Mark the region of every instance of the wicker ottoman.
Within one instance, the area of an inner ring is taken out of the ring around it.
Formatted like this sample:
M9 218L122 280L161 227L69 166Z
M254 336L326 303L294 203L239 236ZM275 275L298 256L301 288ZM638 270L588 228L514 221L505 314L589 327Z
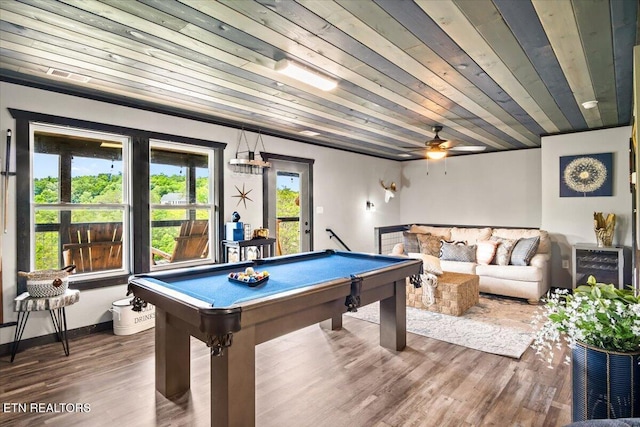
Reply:
M450 315L460 316L467 310L479 302L479 277L475 275L450 272L444 272L438 279L438 284L435 290L435 303L428 306L423 302L423 294L424 286L416 289L413 285L407 283L406 302L407 306L423 309Z

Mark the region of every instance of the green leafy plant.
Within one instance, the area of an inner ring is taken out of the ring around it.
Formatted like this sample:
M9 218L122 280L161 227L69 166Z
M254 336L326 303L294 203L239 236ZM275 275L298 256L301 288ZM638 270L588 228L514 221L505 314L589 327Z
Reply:
M589 276L586 285L579 286L571 293L565 289L559 289L549 293L541 310L534 318L534 324L541 325L532 344L537 354L551 365L554 349L560 349L564 341L571 346L579 342L608 351L623 352L633 352L640 351L640 298L630 289L621 290L610 284L597 283L595 277Z

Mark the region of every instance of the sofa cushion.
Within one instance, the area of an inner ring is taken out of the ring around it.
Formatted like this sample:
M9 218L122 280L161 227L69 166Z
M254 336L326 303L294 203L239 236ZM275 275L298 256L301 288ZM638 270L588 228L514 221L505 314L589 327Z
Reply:
M534 237L539 236L540 240L537 253L550 253L551 247L548 232L544 230L534 229L518 229L494 228L491 236L493 236L511 239L517 239Z
M476 245L467 245L461 242L450 242L442 241L442 244L440 252L440 258L443 260L455 261L464 262L475 262L476 258Z
M421 259L423 262L423 269L424 273L430 273L436 275L442 275L443 273L439 258L429 255L421 253L415 253L411 252L413 253L408 253L408 256L412 258Z
M439 236L444 240L450 241L451 239L450 227L421 226L419 225L412 225L408 231L412 233L425 234L429 234Z
M411 251L414 252L420 252L429 255L437 257L439 256L441 243L441 237L429 234L417 234L417 237L420 244L420 248L419 251Z
M486 265L491 263L495 256L497 248L499 242L492 240L482 240L476 242L477 249L476 252L476 259L478 264L482 264Z
M469 228L451 227L451 239L444 239L446 240L461 241L465 242L470 245L475 245L477 241L482 240L488 240L491 236L492 232L492 228Z
M497 241L499 244L496 251L496 254L491 264L495 264L504 266L509 264L511 258L511 254L518 240L514 239L500 238L492 235L491 240Z
M510 263L513 265L524 266L528 265L535 254L536 254L540 239L537 235L536 237L526 238L522 238L518 240L511 254L511 259Z
M440 263L443 271L459 273L468 274L476 274L476 268L477 264L474 262L463 262L443 260L441 258Z
M531 266L512 266L490 265L476 265L476 275L503 279L524 281L533 282L538 282L543 280L543 274L542 269Z

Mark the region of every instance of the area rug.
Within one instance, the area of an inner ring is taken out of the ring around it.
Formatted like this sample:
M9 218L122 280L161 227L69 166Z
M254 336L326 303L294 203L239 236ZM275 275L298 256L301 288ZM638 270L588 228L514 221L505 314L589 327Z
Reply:
M481 295L479 303L459 317L442 314L407 306L407 331L416 334L485 352L519 359L533 341L534 328L531 321L538 307L516 299L502 298L486 295ZM379 323L379 304L375 303L359 308L357 312L347 314L353 317L375 323Z

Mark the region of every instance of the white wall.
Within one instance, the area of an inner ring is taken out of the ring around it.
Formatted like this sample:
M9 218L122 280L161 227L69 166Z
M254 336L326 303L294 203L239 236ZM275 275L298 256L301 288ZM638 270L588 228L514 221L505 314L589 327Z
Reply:
M400 191L401 199L401 223L413 223L506 226L539 227L541 218L541 169L540 148L514 151L477 154L449 158L445 161L428 161L424 160L405 162L402 171L403 177Z
M383 200L384 191L379 184L379 179L399 180L401 163L296 142L276 137L262 136L267 152L314 159L314 208L323 207L323 213L315 215L314 233L315 249L338 248L333 240L329 240L325 228L331 228L355 251L374 252L374 227L399 222L399 200L394 198L388 205ZM1 152L5 154L4 143L4 131L10 128L15 132L15 123L7 109L11 108L97 122L227 143L225 152L224 221L228 221L232 212L237 209L245 221L255 226L262 224L262 177L234 173L227 163L235 154L239 134L238 130L222 126L124 107L2 82L0 86L0 128L3 134ZM68 308L68 328L73 329L110 320L111 315L108 311L112 302L125 297L126 285L81 292L80 302ZM15 198L11 198L8 213L8 233L0 235L2 250L3 305L6 322L15 321L16 317L13 311L13 299L16 295L16 265ZM31 314L24 336L25 339L54 332L47 312ZM237 206L235 184L241 189L243 182L253 201ZM0 344L13 341L14 328L0 328ZM364 209L367 198L376 204L376 212L366 213ZM15 195L15 179L11 179L10 195ZM249 142L255 141L256 135L248 133ZM12 158L12 170L16 163Z
M550 232L552 239L552 286L571 287L571 264L567 270L562 268L562 259L571 261L571 245L578 243L596 243L593 227L593 212L616 213L616 226L613 244L632 246L632 200L629 183L629 139L631 135L631 126L616 128L544 137L542 139L542 220L541 227ZM559 197L559 185L560 173L559 160L561 156L614 152L614 166L613 197Z

